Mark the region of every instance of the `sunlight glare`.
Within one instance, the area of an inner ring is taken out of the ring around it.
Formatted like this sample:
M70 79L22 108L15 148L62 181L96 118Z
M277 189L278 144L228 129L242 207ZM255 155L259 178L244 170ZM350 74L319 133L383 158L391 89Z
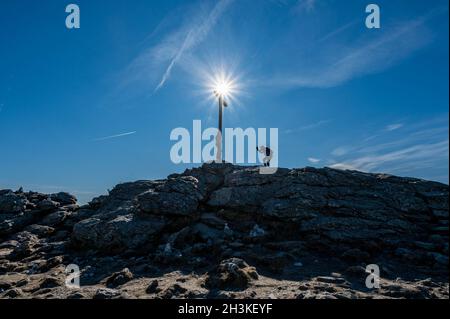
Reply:
M235 94L237 90L237 86L235 80L232 79L230 75L225 75L225 72L219 72L211 79L210 88L215 96L219 96L224 98L227 99L233 99L233 95Z
M216 82L215 89L214 91L219 95L222 96L228 96L226 95L230 94L230 83L223 81L223 82L221 81L217 83Z

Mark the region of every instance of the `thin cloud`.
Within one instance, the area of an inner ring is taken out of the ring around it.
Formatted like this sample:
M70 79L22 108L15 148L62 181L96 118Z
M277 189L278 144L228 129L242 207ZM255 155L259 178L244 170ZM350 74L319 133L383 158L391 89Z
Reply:
M345 155L349 152L349 149L346 147L339 147L335 149L330 153L334 156L338 156L337 157Z
M383 134L378 134L369 145L367 141L363 141L360 145L340 147L335 149L332 153L333 157L328 161L331 168L358 170L368 172L372 172L381 171L396 174L417 175L419 171L425 178L429 178L428 173L432 174L437 172L440 176L443 170L448 173L449 147L449 134L448 119L444 121L429 121L407 126L402 131L402 136L394 135L390 134L391 131L385 129ZM440 180L448 183L448 178ZM441 126L435 126L438 122ZM339 153L338 150L346 150ZM339 156L339 160L335 159Z
M317 0L269 0L279 6L286 6L291 7L293 11L299 13L306 12L308 13L314 10L316 5Z
M331 168L332 168L340 170L358 170L358 168L354 166L350 163L336 163L328 166Z
M296 128L292 129L288 129L283 132L286 134L291 134L296 132L310 130L318 128L331 122L333 121L331 120L320 120L320 121L306 125Z
M312 157L309 157L308 160L310 163L316 164L322 161L321 160L321 159L316 158Z
M358 23L358 20L354 20L346 24L327 34L318 40L317 41L318 43L327 41L328 40L335 37L340 34L349 29Z
M162 65L165 65L161 76L158 77L154 92L162 89L169 79L175 67L180 63L185 55L190 53L206 39L226 10L234 0L220 0L215 5L206 15L199 14L198 10L193 14L188 14L182 18L186 21L176 30L167 34L155 45L143 51L131 64L128 68L123 85L138 80L151 81L151 76L159 73ZM154 37L154 31L151 36Z
M443 8L437 8L422 16L406 23L383 27L379 32L380 35L376 37L364 35L362 39L353 41L357 45L345 46L338 44L334 50L321 50L329 53L320 58L312 66L307 66L295 74L287 73L273 76L271 81L268 81L268 85L289 88L299 87L312 88L328 88L340 85L355 78L370 74L381 72L395 65L418 50L430 43L432 35L425 24L430 18L448 11ZM344 27L340 32L350 27L349 25ZM332 34L325 37L334 36Z
M314 10L316 4L316 0L298 0L296 7L296 10L302 12L304 11L309 13L310 12Z
M351 160L347 162L337 163L329 166L333 168L339 168L346 167L358 170L370 172L380 169L388 164L397 163L396 169L390 171L401 170L405 165L411 165L411 161L423 164L423 160L441 158L444 156L448 155L449 149L449 140L445 140L440 142L431 144L420 144L405 148L396 151L379 154L365 156ZM428 166L421 165L421 168L433 167L434 161L428 161ZM418 167L414 163L413 167ZM403 162L403 165L398 165L402 162Z
M401 123L395 123L397 124L393 124L386 126L385 131L388 131L389 132L397 130L403 127L405 125Z
M133 132L129 132L113 135L104 137L93 139L93 141L102 141L116 138L128 136L137 133L136 131L131 131Z

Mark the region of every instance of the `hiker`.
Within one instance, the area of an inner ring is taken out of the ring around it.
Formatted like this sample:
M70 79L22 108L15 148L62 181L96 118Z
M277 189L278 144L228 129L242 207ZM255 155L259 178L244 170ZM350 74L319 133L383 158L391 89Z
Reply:
M257 151L264 155L263 163L266 168L266 166L268 167L270 166L270 162L273 156L273 152L269 147L261 146L260 147L256 147Z

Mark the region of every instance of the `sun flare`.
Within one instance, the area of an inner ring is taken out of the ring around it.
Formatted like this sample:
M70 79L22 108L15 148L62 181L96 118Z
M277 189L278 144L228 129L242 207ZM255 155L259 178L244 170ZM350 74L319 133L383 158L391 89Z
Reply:
M240 99L245 94L244 87L242 80L242 75L236 73L235 67L230 67L210 65L201 69L200 78L201 87L199 91L200 95L205 98L205 102L211 107L211 111L216 109L218 99L222 99L223 103L230 107L229 113L232 110L242 106Z
M210 78L209 88L210 92L216 97L220 96L225 99L229 100L233 99L238 90L237 87L236 80L230 75L226 75L225 72L218 72L215 76Z
M229 95L231 90L230 89L231 86L229 82L221 81L215 84L214 91L215 93L221 96L225 96Z

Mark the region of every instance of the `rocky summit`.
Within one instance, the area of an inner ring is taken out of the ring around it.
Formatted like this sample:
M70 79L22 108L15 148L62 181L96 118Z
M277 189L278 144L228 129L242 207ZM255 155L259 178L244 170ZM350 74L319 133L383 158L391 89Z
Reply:
M448 243L449 185L416 179L326 168L280 169L274 175L261 175L258 167L242 167L229 164L205 164L180 174L174 174L163 180L130 182L118 185L106 195L93 199L88 205L79 206L74 196L66 193L51 194L6 190L0 190L0 298L85 298L104 299L127 298L288 298L311 299L396 298L449 298ZM79 268L80 287L73 284L66 269L70 264L76 277ZM369 272L377 267L379 271L379 277Z

